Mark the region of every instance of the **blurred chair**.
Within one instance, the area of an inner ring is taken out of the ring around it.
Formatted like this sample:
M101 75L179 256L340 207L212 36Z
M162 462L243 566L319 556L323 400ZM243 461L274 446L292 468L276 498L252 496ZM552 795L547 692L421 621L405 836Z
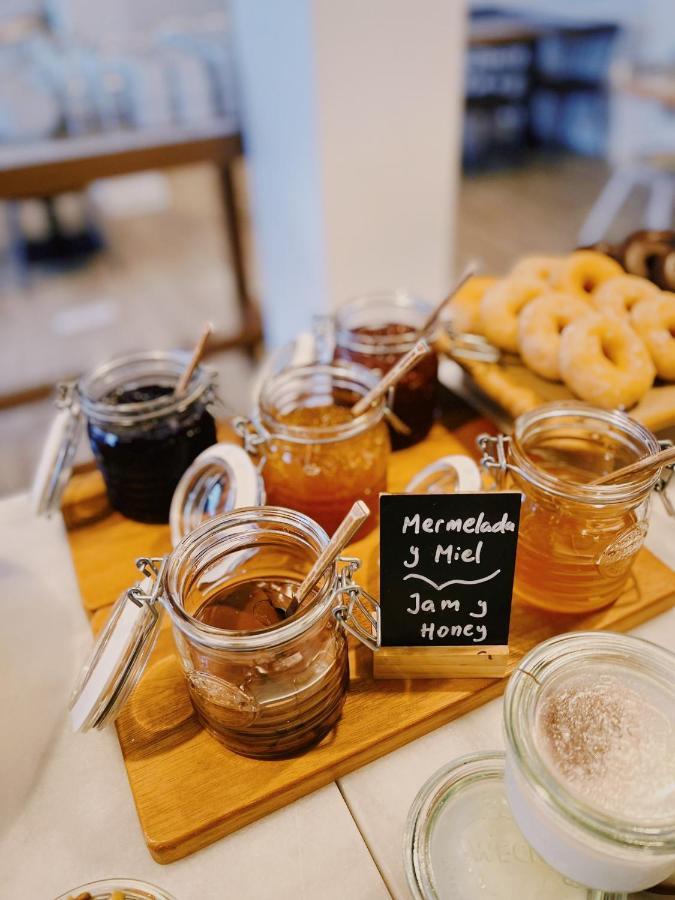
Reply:
M658 230L671 228L675 201L675 68L671 66L642 67L625 55L612 66L610 81L612 91L610 153L610 162L613 168L612 174L590 211L579 233L579 244L585 246L605 238L615 218L635 189L642 186L648 194L643 223L645 228Z

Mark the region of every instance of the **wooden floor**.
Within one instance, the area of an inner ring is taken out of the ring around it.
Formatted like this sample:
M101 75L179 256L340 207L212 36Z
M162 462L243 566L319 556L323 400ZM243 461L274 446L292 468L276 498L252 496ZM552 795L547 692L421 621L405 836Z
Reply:
M208 166L169 173L167 209L142 215L110 216L101 222L108 243L106 252L79 271L55 275L35 274L26 290L12 283L0 285L0 392L29 387L89 367L98 361L138 347L172 347L197 334L204 319L214 319L223 327L236 328L237 314L232 277L222 237L219 205ZM504 273L517 256L528 252L563 253L575 246L579 228L608 175L606 165L599 161L572 157L538 159L520 168L464 177L459 194L456 263L479 256L486 272ZM28 486L53 407L44 401L0 413L0 496ZM231 353L220 359L222 394L233 409L247 410L251 363L243 354ZM616 223L616 237L640 225L641 198L637 195Z
M464 177L461 186L458 209L457 261L460 265L465 260L476 257L482 260L485 272L504 274L518 256L527 253L566 253L577 245L577 236L590 208L606 182L610 171L604 162L597 160L571 156L542 156L521 167ZM618 240L641 225L645 198L637 190L617 219L608 238Z

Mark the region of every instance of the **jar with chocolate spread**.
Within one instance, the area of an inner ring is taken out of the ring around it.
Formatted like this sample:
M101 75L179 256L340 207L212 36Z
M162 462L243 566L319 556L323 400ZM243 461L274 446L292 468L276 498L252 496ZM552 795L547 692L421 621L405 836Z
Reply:
M419 338L419 331L433 309L430 305L401 291L368 294L348 302L338 309L335 319L335 359L348 360L383 374L390 370L415 344ZM418 443L427 435L433 422L436 399L438 359L434 352L419 360L418 364L401 379L395 387L392 411L411 431L405 435L391 428L392 446L395 450Z
M86 374L76 382L60 386L60 412L50 433L35 484L34 497L38 513L50 511L57 507L71 471L72 461L83 425L85 425L96 463L103 477L111 506L127 517L141 522L168 523L172 495L183 473L200 453L216 442L216 425L210 409L215 399L215 374L203 365L196 369L184 393L176 396L175 387L188 361L188 354L176 351L155 351L125 356L106 363Z
M239 754L262 759L286 757L322 740L338 723L349 681L347 631L358 634L359 624L352 614L356 603L362 614L371 610L370 627L375 630L377 603L351 579L360 562L351 558L331 563L307 597L298 603L294 594L328 543L328 534L315 522L299 512L277 507L248 507L209 520L186 535L169 555L160 559L141 559L137 564L146 577L119 598L85 668L71 703L71 722L77 730L100 728L115 719L141 676L158 635L163 610L169 615L176 649L197 719L214 737Z

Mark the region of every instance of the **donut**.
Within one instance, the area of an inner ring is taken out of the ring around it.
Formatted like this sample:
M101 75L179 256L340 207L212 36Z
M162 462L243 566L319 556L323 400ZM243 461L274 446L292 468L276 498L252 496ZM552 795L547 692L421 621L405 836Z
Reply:
M588 304L579 297L550 291L534 300L525 307L520 316L518 324L519 347L522 360L531 370L545 378L555 381L560 381L559 357L560 341L560 333L570 322L590 312Z
M662 287L667 288L666 284L661 284L658 278L657 271L660 262L671 250L675 249L675 232L668 230L641 230L633 233L626 238L621 248L623 264L629 273L654 280Z
M671 250L667 253L659 257L654 266L654 275L657 285L666 291L675 291L675 250Z
M518 316L524 307L543 293L545 289L540 281L533 279L514 279L506 278L497 282L486 291L480 303L480 314L483 334L493 344L501 349L514 353L518 353Z
M667 381L675 381L675 293L663 292L657 296L646 299L634 305L631 314L631 323L646 345L655 365L658 376Z
M609 279L625 273L622 266L614 259L592 250L582 250L571 253L564 262L559 276L556 281L556 287L567 293L575 293L588 299L593 292L602 284Z
M452 329L455 334L467 333L482 334L482 328L479 309L481 300L487 288L494 284L497 279L485 276L473 276L462 286L449 303L448 308Z
M642 339L625 320L615 316L592 312L573 321L565 327L561 335L559 359L560 370L564 383L581 399L603 408L629 407L635 404L649 389L655 377L655 369L649 353Z
M548 285L552 285L560 274L564 261L564 257L549 256L526 256L519 260L512 269L509 276L511 278L532 278L541 281Z
M598 311L627 317L634 305L645 299L652 297L658 297L660 293L659 289L649 280L633 275L624 274L609 279L602 284L592 296L592 304Z

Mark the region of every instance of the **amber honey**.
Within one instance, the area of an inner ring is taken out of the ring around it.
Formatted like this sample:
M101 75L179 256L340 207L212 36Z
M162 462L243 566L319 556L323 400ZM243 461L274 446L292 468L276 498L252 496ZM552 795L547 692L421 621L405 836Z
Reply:
M606 606L617 598L628 578L634 558L642 544L646 530L639 509L588 509L586 505L550 497L530 487L522 504L514 590L517 596L533 605L564 613L584 612ZM580 470L572 467L546 465L546 471L569 484L586 483L593 477L587 471L582 481Z
M357 499L361 499L369 506L371 514L360 534L364 534L377 525L379 513L379 494L387 489L387 467L390 448L388 431L382 417L383 408L381 403L355 418L350 407L365 393L370 382L361 380L363 371L356 367L317 366L288 372L275 387L283 394L283 378L298 379L298 389L291 402L275 403L269 400L263 404L263 422L270 436L264 447L263 475L269 504L299 510L315 520L331 535ZM303 377L298 375L302 370L308 374ZM332 380L326 383L324 375Z
M606 411L572 402L546 405L519 418L508 448L508 478L504 486L523 492L514 588L515 596L530 604L553 612L581 614L605 607L617 599L631 576L631 568L646 536L649 498L656 479L652 474L638 481L598 486L591 483L596 477L614 471L658 449L658 442L653 434L623 413Z

